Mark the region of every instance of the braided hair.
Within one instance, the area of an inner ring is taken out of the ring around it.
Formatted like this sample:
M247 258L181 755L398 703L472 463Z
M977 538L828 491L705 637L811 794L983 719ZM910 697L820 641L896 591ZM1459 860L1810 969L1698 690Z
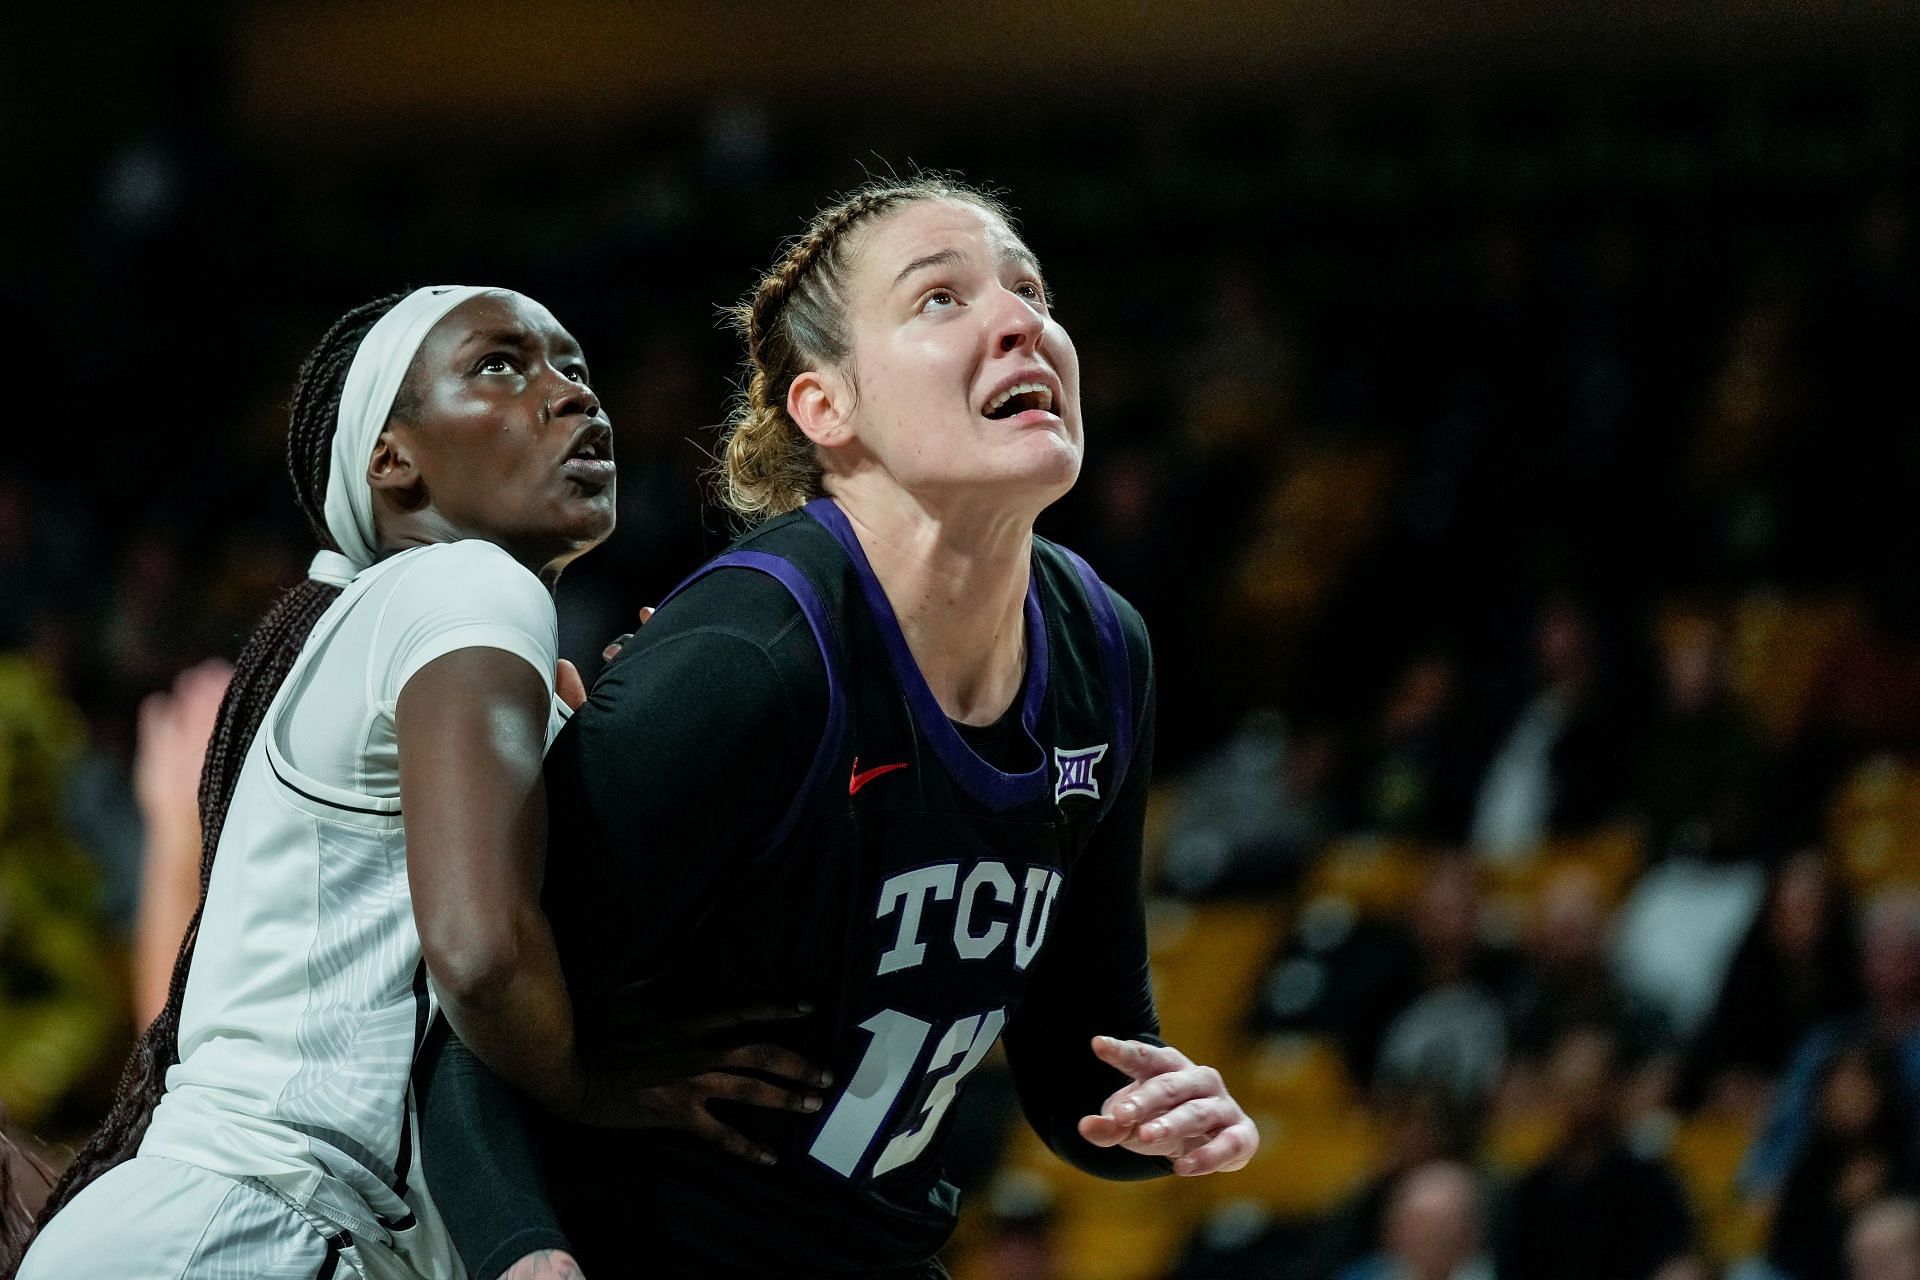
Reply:
M850 350L842 292L849 232L909 203L935 198L972 203L1010 222L1009 210L994 196L949 175L926 174L907 181L875 181L861 187L814 216L804 233L790 241L750 294L726 314L745 347L746 377L728 418L716 482L719 499L750 524L794 510L821 493L822 467L813 446L787 412L787 397L795 377L812 367L843 364Z
M33 1228L35 1233L90 1182L135 1154L164 1090L166 1072L178 1059L178 1033L183 998L219 840L241 765L269 705L290 670L313 626L341 589L306 578L282 595L249 637L237 661L206 754L197 800L203 829L199 900L177 956L164 1008L138 1040L120 1080L109 1115L55 1185ZM303 362L291 396L287 461L298 504L321 547L339 550L326 526L324 506L340 400L352 359L373 324L407 295L399 292L358 306L339 318ZM11 1278L19 1266L17 1257L0 1278Z

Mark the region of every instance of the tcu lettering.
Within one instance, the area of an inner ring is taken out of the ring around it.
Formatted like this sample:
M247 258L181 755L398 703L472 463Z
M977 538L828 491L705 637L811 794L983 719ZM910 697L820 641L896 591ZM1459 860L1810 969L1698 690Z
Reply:
M953 948L961 960L984 960L1001 948L1013 930L1013 968L1022 972L1040 951L1050 920L1051 908L1063 882L1062 873L1046 867L1030 867L1020 888L1018 914L1010 909L1016 897L1016 881L1010 870L999 862L981 861L961 881L961 863L938 864L895 875L882 883L875 919L897 916L898 924L893 944L879 959L877 974L882 975L919 966L926 956L926 918L928 903L954 901L951 934Z
M1006 1021L1004 1008L964 1015L943 1028L896 1009L881 1009L858 1024L870 1036L857 1068L826 1111L808 1149L812 1159L844 1178L881 1177L919 1160L933 1143L963 1085L995 1043ZM961 960L983 960L1003 948L1011 935L1013 969L1023 971L1040 951L1064 875L1047 867L1030 867L1020 882L1005 864L980 860L961 878L962 862L936 864L891 876L881 885L875 919L897 918L893 941L877 962L879 976L922 965L933 926L928 919L930 903L951 903L951 943Z

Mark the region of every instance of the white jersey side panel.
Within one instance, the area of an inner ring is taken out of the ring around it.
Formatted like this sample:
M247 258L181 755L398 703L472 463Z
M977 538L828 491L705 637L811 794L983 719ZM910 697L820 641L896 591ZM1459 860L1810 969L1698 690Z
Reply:
M552 689L558 638L551 599L536 579L491 544L463 541L405 552L363 572L319 620L245 756L222 832L182 1010L180 1056L140 1152L194 1163L231 1176L263 1178L294 1202L374 1240L389 1234L427 1275L457 1264L420 1187L409 1085L410 1068L435 1007L419 944L407 881L403 818L394 768L393 709L405 680L434 657L461 647L499 647L525 656ZM315 735L297 731L304 718L342 727L364 756L314 748ZM297 768L284 747L296 744L322 777ZM556 701L547 741L563 720ZM372 777L387 785L359 790Z

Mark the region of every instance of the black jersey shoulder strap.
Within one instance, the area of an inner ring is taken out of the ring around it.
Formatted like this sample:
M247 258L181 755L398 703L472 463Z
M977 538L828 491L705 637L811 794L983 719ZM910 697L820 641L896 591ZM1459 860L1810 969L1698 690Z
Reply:
M1053 542L1036 538L1036 547L1054 552L1071 567L1086 600L1096 633L1112 721L1113 787L1102 799L1099 814L1103 817L1126 782L1134 752L1137 718L1132 678L1132 662L1123 625L1109 589L1085 560L1070 549Z
M829 612L810 578L795 563L775 553L749 548L737 548L713 558L674 588L661 602L662 606L694 583L719 569L742 568L765 574L781 584L795 600L812 631L827 677L827 714L822 736L804 780L795 792L785 812L764 841L758 856L762 858L772 853L793 833L837 758L847 737L849 712L840 646Z

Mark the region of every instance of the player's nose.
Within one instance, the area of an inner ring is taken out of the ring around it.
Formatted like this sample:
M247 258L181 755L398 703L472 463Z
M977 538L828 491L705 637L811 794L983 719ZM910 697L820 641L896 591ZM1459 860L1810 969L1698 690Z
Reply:
M553 384L546 401L547 415L551 420L575 416L599 416L602 406L595 392L584 382L569 377L557 370L549 368L548 374Z
M1031 302L1010 290L999 289L990 302L990 333L993 350L1002 355L1030 351L1037 347L1045 325L1044 318Z

